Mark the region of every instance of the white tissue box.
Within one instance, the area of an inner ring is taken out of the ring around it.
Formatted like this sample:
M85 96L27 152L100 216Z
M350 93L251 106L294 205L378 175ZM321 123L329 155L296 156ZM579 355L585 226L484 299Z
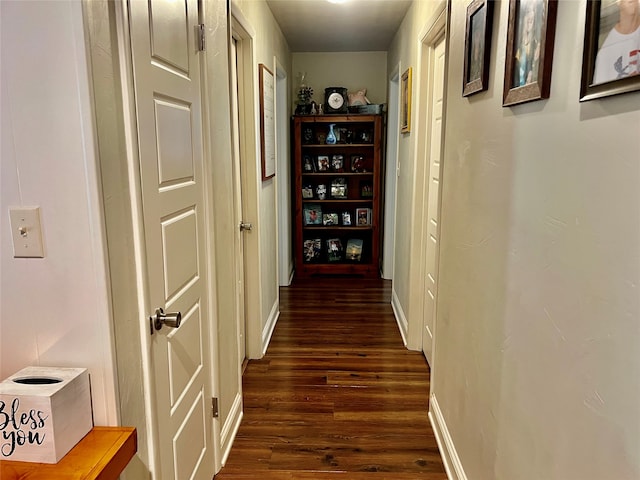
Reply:
M89 377L87 368L27 367L0 382L0 459L5 460L45 463L56 463L78 443L93 427L90 392Z

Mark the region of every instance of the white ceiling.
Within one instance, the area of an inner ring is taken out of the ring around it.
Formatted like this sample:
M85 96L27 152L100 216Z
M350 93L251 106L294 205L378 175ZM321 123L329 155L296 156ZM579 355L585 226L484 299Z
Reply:
M292 52L330 52L353 51L386 51L413 0L348 0L340 4L331 3L327 0L266 0L276 20L280 26Z

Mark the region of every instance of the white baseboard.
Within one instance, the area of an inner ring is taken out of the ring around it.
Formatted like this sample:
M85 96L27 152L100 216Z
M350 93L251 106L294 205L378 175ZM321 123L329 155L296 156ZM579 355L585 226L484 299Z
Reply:
M262 334L262 355L264 355L267 349L274 330L279 316L279 301L276 299L269 315L267 323L264 328Z
M428 415L436 438L447 475L449 480L468 480L458 455L436 398L435 393L430 396L430 406Z
M400 302L396 294L395 290L392 289L392 295L391 304L395 319L396 319L404 345L407 346L407 342L408 322L403 310Z
M220 441L222 456L221 465L224 466L231 450L232 445L243 418L242 399L242 394L238 393L235 398L230 412L221 430L220 437Z

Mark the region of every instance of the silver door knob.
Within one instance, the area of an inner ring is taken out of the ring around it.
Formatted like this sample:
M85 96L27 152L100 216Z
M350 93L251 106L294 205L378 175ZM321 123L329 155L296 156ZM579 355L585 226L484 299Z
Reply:
M181 312L169 313L165 313L162 308L157 308L154 315L149 318L152 326L152 334L155 327L155 330L160 330L166 324L168 327L177 328L181 325Z
M252 225L251 223L241 222L239 226L241 231L247 230L248 231L252 230Z

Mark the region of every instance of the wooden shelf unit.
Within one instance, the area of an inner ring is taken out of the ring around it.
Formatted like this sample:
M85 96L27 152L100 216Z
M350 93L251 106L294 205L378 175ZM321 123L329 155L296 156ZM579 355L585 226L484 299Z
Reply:
M292 119L292 133L293 145L292 156L294 177L293 186L294 209L293 222L296 277L303 278L319 275L358 275L370 278L378 278L380 269L381 187L383 115L346 114L342 115L295 115ZM357 260L347 250L350 240L362 241L361 258ZM322 215L337 214L337 223L325 224L315 216L321 209ZM325 144L330 124L335 124L334 131L339 138L336 144ZM326 185L326 198L319 198L317 191L318 185ZM338 239L343 250L329 254L330 245L335 245ZM364 217L365 209L369 209L369 223L360 225L359 220ZM320 170L319 157L327 161L327 170ZM346 185L346 195L332 195L332 184L335 192L343 193L341 185ZM345 224L343 216L346 212L352 221L350 225ZM312 241L316 245L314 258L310 245ZM308 196L303 198L303 188ZM337 168L341 160L342 168ZM311 224L318 220L321 224Z

